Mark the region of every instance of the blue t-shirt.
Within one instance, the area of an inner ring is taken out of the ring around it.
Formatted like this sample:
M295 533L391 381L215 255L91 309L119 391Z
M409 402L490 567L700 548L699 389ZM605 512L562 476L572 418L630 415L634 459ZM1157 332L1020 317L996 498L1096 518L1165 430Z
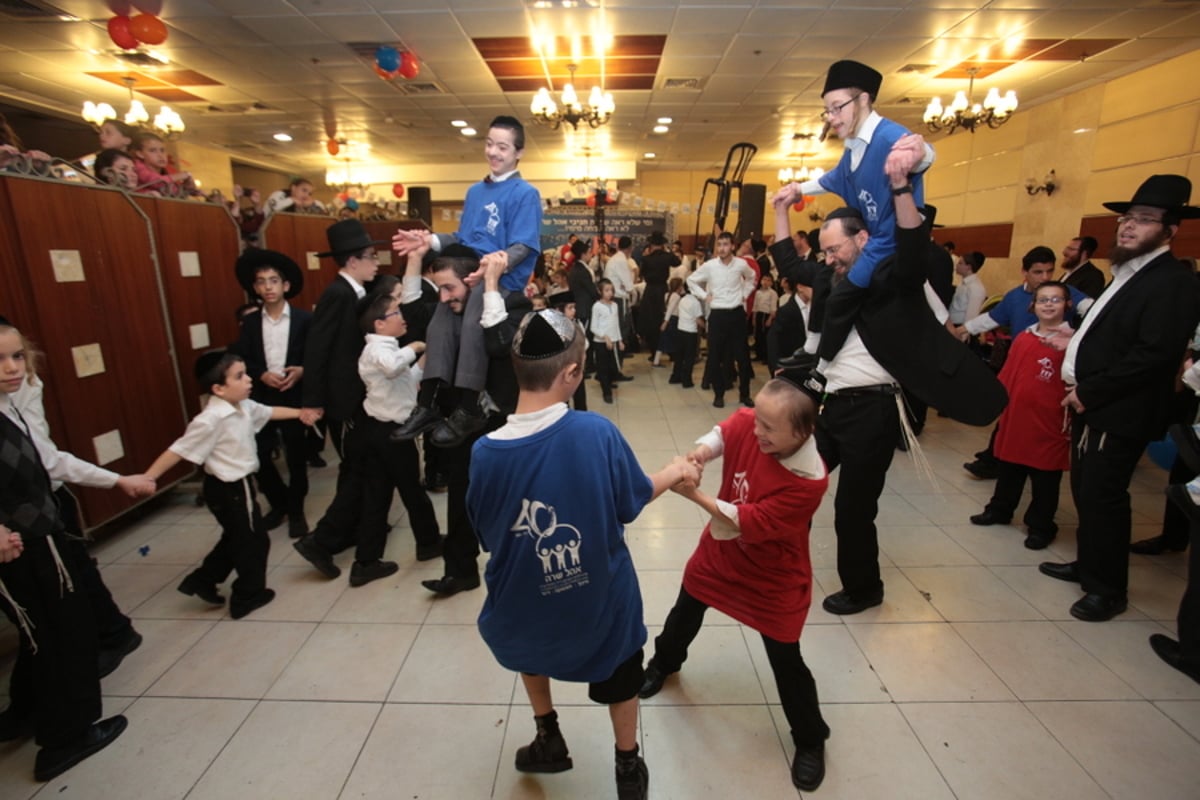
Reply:
M478 619L479 631L501 665L508 669L577 682L602 682L644 645L647 638L641 596L630 553L623 538L624 525L634 520L651 498L653 485L615 425L595 413L570 411L550 427L531 436L505 441L482 437L472 448L467 511L484 548L492 553L485 572L488 594Z
M866 246L847 274L847 279L856 286L865 288L878 265L896 252L895 229L895 209L889 180L884 171L886 160L896 141L910 132L906 128L888 119L881 118L856 170L851 170L851 150L847 148L837 166L818 180L822 187L841 196L847 205L859 211L865 220L870 237ZM923 187L923 172L910 176L915 204L919 207L924 206Z
M511 265L500 281L501 288L511 292L523 290L534 268L540 248L540 231L542 219L542 201L538 190L523 179L517 173L505 180L497 182L487 180L474 184L468 191L465 198L462 218L457 236L460 243L473 249L480 255L507 249L514 244L525 244L530 250L528 255L520 264Z
M999 325L1007 327L1014 337L1038 321L1036 314L1031 309L1034 293L1026 289L1024 282L1005 294L999 303L986 313ZM1074 287L1068 286L1072 307L1066 315L1067 321L1071 320L1080 303L1091 299Z

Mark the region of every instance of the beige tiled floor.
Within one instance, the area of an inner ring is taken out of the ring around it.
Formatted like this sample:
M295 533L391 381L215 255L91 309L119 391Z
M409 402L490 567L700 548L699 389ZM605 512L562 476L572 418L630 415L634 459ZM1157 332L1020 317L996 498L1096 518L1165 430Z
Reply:
M418 582L439 574L438 564L418 564L399 502L388 553L402 565L399 574L362 588L323 579L293 552L282 528L274 532L269 583L280 593L274 603L240 622L174 590L180 578L214 541L215 524L186 491L177 491L94 549L109 585L146 640L104 684L106 713L126 713L131 727L114 745L44 787L32 781L33 743L0 745L0 797L102 800L178 798L454 798L611 798L612 734L606 710L589 702L583 685L555 684L555 694L576 767L563 775L525 776L512 769L513 752L533 735L530 714L517 678L496 665L473 627L483 591L436 601ZM920 477L906 456L898 453L880 504L880 559L887 591L884 606L842 620L819 609L819 599L839 588L831 500L816 515L812 541L816 599L802 640L831 728L826 782L814 796L834 800L977 798L1200 798L1200 686L1161 664L1145 643L1149 633L1170 632L1187 571L1183 557L1132 558L1130 611L1109 624L1082 624L1066 613L1078 589L1036 573L1039 560L1074 556L1074 507L1063 497L1060 540L1044 555L1023 549L1020 528L974 528L966 519L986 502L992 485L969 480L959 465L984 443L987 433L932 417L922 442L937 484ZM653 798L795 798L787 773L792 745L758 634L712 611L683 671L641 709L641 743L649 763ZM628 367L638 379L617 389L617 404L597 408L620 425L647 469L655 469L722 417L706 393L666 385L667 374L635 358ZM671 494L648 507L628 531L652 637L660 629L703 521L697 507ZM1145 465L1133 483L1136 534L1153 535L1161 511L1164 472ZM308 517L315 522L330 497L335 469L314 470ZM0 675L6 674L16 645L12 629L0 626ZM444 495L434 500L444 522Z

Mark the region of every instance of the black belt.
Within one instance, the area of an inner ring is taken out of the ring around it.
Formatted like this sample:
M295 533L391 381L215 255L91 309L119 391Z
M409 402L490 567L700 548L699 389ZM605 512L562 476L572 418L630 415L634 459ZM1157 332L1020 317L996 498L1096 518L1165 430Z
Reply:
M877 384L875 385L849 387L833 391L827 393L827 396L846 397L851 397L871 395L895 395L899 393L900 389L896 384Z

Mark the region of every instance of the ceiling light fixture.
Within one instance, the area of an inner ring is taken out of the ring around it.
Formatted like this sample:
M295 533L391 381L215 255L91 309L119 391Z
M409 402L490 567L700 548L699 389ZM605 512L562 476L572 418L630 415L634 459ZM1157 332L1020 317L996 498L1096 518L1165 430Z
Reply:
M134 98L133 88L137 79L130 76L122 77L122 82L128 90L130 101L129 111L125 115L123 121L127 124L146 132L154 133L165 139L176 139L183 133L186 127L181 117L164 104L152 121L142 102ZM91 101L85 101L81 114L82 118L98 130L105 122L117 119L117 113L113 107L105 102L97 104Z
M600 86L592 86L586 105L580 102L573 86L574 75L578 65L572 63L567 65L570 76L561 93L561 109L550 96L549 90L545 87L538 90L531 103L530 109L536 121L557 130L564 122L576 130L582 121L592 128L597 128L609 122L615 110L615 105L611 92L603 92Z
M979 67L971 67L966 70L970 78L967 92L958 91L953 102L943 110L940 98L936 96L929 104L924 113L924 121L932 133L944 130L951 135L959 126L973 133L977 127L986 126L995 129L1006 123L1018 106L1018 101L1015 91L1009 90L1003 96L995 86L988 91L982 104L973 102L973 86L975 78L979 71Z
M465 127L460 129L460 133L465 136L474 136L477 134L477 130L473 128L469 127Z
M276 141L285 143L293 141L293 137L287 133L279 132L281 133L274 133L273 137Z

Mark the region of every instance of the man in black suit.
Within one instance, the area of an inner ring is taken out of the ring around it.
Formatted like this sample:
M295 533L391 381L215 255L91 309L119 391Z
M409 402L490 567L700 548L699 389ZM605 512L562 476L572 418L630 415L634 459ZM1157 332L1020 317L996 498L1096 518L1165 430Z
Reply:
M1090 259L1095 253L1098 247L1097 240L1089 235L1072 239L1062 251L1063 260L1062 266L1065 271L1062 282L1077 289L1092 299L1097 298L1105 287L1105 277L1101 270L1091 263Z
M1000 413L1008 399L1004 389L989 369L947 330L931 309L925 293L930 254L929 233L907 187L908 173L916 164L912 148L894 149L887 161L887 177L893 190L897 223L897 251L876 269L846 341L826 371L825 399L816 430L819 451L830 469L842 466L835 499L835 528L838 541L837 563L842 589L825 598L822 606L832 614L854 614L883 602L875 521L879 499L901 430L899 401L900 386L952 418L971 425L987 425ZM859 256L870 237L863 220L856 210L845 208L829 213L819 238L835 280L840 280ZM815 265L786 264L806 284L816 276ZM777 225L787 213L787 204L776 201ZM786 256L786 249L780 248L773 253Z
M304 309L291 307L287 301L303 290L303 274L298 265L286 255L274 251L248 248L235 264L235 273L239 282L247 292L257 294L263 302L262 308L247 315L242 321L239 339L234 348L245 360L247 372L254 380L251 399L266 405L300 408L302 404L302 385L305 345L312 314ZM269 422L257 435L259 470L256 482L272 508L263 518L268 530L277 527L287 516L291 538L299 538L309 533L303 505L308 492L306 432L299 420ZM284 483L271 457L275 444L282 439L290 482Z
M357 363L364 341L357 319L356 304L366 293L364 285L374 279L379 267L375 247L388 242L372 240L358 220L349 219L335 223L327 231L330 250L318 256L333 257L340 268L338 275L320 297L313 316L305 351L302 422L309 424L322 417L327 420L329 435L341 459L334 498L313 532L295 542L294 548L328 578L340 576L340 569L333 562L331 555L353 545L362 508L363 462L354 434L355 425L362 414L365 387L358 373Z
M1070 608L1072 616L1087 621L1106 621L1127 609L1128 556L1131 534L1131 511L1128 487L1134 469L1148 442L1162 437L1169 417L1176 376L1200 314L1200 293L1190 268L1171 254L1170 245L1182 220L1200 217L1200 209L1189 206L1191 183L1180 175L1154 175L1140 186L1131 202L1104 203L1105 207L1121 214L1111 255L1113 280L1092 307L1066 350L1061 376L1070 389L1062 404L1073 411L1071 487L1079 519L1076 562L1065 564L1045 562L1038 568L1050 577L1080 582L1085 595Z

